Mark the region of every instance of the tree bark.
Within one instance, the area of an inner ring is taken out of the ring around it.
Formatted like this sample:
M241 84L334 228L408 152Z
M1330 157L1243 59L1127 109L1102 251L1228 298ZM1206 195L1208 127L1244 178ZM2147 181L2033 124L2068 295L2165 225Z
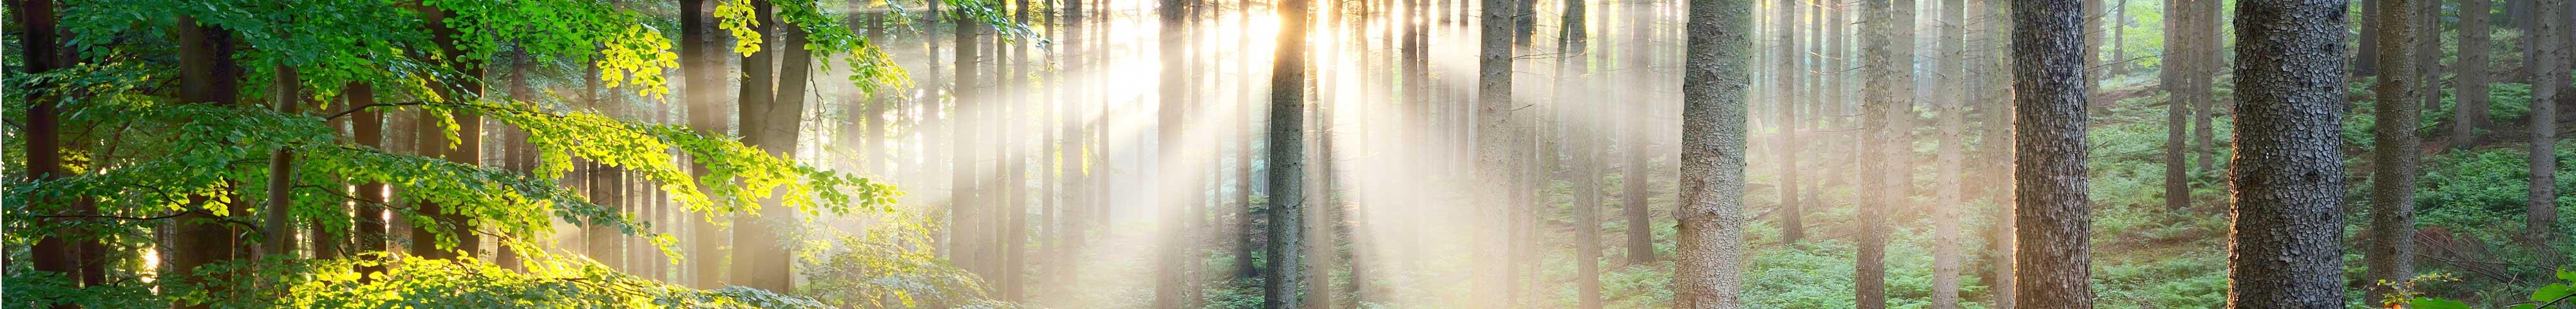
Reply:
M1797 0L1782 0L1776 6L1778 10L1776 33L1781 45L1775 60L1780 75L1777 91L1778 108L1776 125L1781 133L1776 149L1778 155L1783 161L1778 167L1781 179L1779 186L1780 192L1779 225L1782 230L1781 242L1786 244L1799 242L1804 237L1803 212L1799 185L1801 176L1798 172L1798 112L1797 99L1804 96L1796 80L1804 75L1801 66L1801 51L1797 43L1798 7L1803 5Z
M1478 22L1480 42L1474 110L1474 178L1477 183L1488 184L1473 192L1474 205L1486 205L1503 211L1480 215L1489 223L1472 232L1479 246L1475 254L1489 259L1479 263L1476 278L1484 278L1470 283L1471 294L1488 303L1478 304L1489 307L1509 305L1511 280L1509 260L1511 244L1509 233L1515 213L1509 188L1515 183L1517 145L1513 142L1518 133L1512 117L1513 109L1514 41L1519 0L1482 0L1482 16Z
M1752 1L1690 1L1683 84L1684 104L1680 194L1676 210L1679 226L1676 242L1679 248L1672 282L1676 308L1741 308L1743 260L1746 250L1743 229L1748 219L1742 205L1746 158L1746 93L1750 78L1748 63L1752 54L1750 38Z
M1605 144L1592 137L1599 135L1591 130L1592 124L1607 124L1597 113L1574 113L1570 119L1580 119L1567 126L1570 134L1571 167L1575 169L1572 189L1574 197L1572 208L1576 270L1577 309L1602 309L1602 292L1599 277L1601 248L1599 210L1602 203L1599 180L1602 176L1599 164ZM1563 1L1563 13L1560 28L1558 52L1563 56L1556 69L1558 75L1555 102L1564 108L1559 111L1571 112L1577 97L1589 92L1589 36L1586 20L1589 14L1584 0Z
M2237 2L2237 84L2235 146L2238 156L2229 173L2234 182L2229 297L2229 308L2338 308L2343 306L2342 249L2344 170L2341 161L2340 122L2344 103L2346 2L2342 0L2257 0Z
M1939 133L1937 181L1951 186L1935 186L1938 201L1933 205L1934 239L1931 307L1937 309L1959 309L1960 276L1965 259L1960 247L1964 241L1962 225L1964 204L1963 195L1970 186L1964 185L1962 173L1966 138L1961 132L1966 115L1966 88L1937 90L1936 122ZM1944 0L1940 20L1942 52L1938 85L1963 85L1968 83L1965 50L1966 0Z
M2087 181L2086 125L2090 83L2081 51L2074 48L2083 29L2072 0L2017 0L2013 1L2016 123L2016 182L2018 237L2016 289L2026 292L2016 295L2017 308L2091 308L2093 295L2089 283L2089 238L2090 210Z
M2365 280L2372 282L2405 282L2413 277L2414 192L2420 145L2415 133L2420 117L2416 102L2423 83L2418 53L2424 51L2419 43L2422 23L2418 19L2426 16L2421 10L2376 10L2367 21L2380 26L2378 46L2364 47L2378 49L2378 69L2386 72L2372 88L2375 95L2373 133L2376 139L2372 153L2370 240L2364 246L2364 258L2368 268ZM2395 291L2374 285L2368 291L2367 303L2380 303L2390 298ZM2379 0L2382 7L2418 7L2422 5L2415 0Z
M1181 155L1179 149L1185 117L1183 109L1186 103L1183 91L1189 85L1184 61L1186 35L1163 35L1157 45L1162 62L1159 80L1155 156L1163 162L1176 161ZM1150 198L1157 202L1152 208L1163 218L1159 224L1162 247L1158 252L1157 281L1153 307L1159 309L1177 309L1185 306L1185 281L1191 281L1182 274L1182 265L1192 259L1186 252L1190 240L1181 224L1184 219L1185 199L1160 195ZM1162 30L1176 34L1187 26L1186 0L1162 0L1157 10ZM1179 168L1159 165L1152 169L1155 175L1154 186L1158 192L1181 192L1189 186L1181 175L1188 175ZM1273 268L1280 268L1279 249L1271 249ZM1269 277L1275 273L1265 275L1265 286L1277 287L1280 279ZM1278 229L1278 221L1274 220L1272 230ZM1272 208L1276 217L1278 208ZM1275 190L1271 192L1296 192ZM1273 201L1282 197L1272 196ZM1288 225L1293 231L1296 225Z
M1647 145L1652 135L1645 125L1652 121L1645 121L1647 105L1639 104L1623 110L1623 120L1637 122L1621 124L1619 128L1624 130L1619 138L1622 156L1622 196L1627 229L1626 245L1627 265L1645 265L1657 261L1652 240L1652 219L1647 204L1650 185L1647 178L1648 149ZM1628 63L1625 67L1627 81L1622 85L1644 85L1652 82L1653 77L1649 69L1651 48L1643 43L1651 41L1651 22L1655 0L1624 0L1625 12L1621 18L1628 22L1629 41L1633 44L1621 58ZM1647 102L1645 93L1628 94L1631 99L1613 101Z
M1904 134L1912 129L1904 121L1912 117L1909 86L1913 79L1911 27L1913 21L1910 1L1863 1L1864 25L1862 60L1868 76L1862 124L1869 132L1861 154L1872 167L1861 169L1879 174L1860 177L1865 184L1856 221L1860 229L1855 265L1856 308L1879 309L1887 307L1884 257L1887 238L1887 212L1907 198L1909 190L1898 187L1907 184L1900 178L1907 174L1902 160L1910 160L1911 147L1904 146Z

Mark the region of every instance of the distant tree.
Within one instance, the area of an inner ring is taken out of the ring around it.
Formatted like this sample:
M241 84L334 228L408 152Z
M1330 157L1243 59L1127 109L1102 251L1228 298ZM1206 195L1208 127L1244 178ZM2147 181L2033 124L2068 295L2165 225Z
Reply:
M2456 101L2447 141L2452 149L2470 149L2484 143L2477 131L2486 128L2489 121L2491 43L2490 10L2492 0L2460 0L2460 16L2456 32L2459 37L2454 96Z
M1652 134L1644 125L1649 105L1639 104L1622 110L1626 114L1620 118L1625 121L1617 127L1623 130L1617 139L1622 147L1622 205L1627 228L1625 252L1628 265L1642 265L1656 261L1652 237L1651 213L1646 204L1650 185L1647 178L1648 150L1647 144ZM1653 7L1656 0L1621 0L1625 11L1621 15L1628 23L1629 42L1650 42L1652 30L1650 22L1655 11ZM1622 85L1643 85L1653 81L1649 59L1653 49L1642 43L1633 43L1620 58L1625 63L1626 81ZM1621 97L1636 98L1650 97L1643 93L1629 93ZM1623 101L1644 102L1649 100L1630 99Z
M2368 268L2366 280L2370 282L2406 282L2414 277L2412 261L2413 247L2415 180L2419 163L2420 143L2415 133L2420 113L2415 102L2425 80L2420 77L2420 56L2421 11L2392 9L2375 11L2368 22L2380 25L2378 46L2362 47L2379 49L2376 69L2384 72L2372 87L2375 95L2373 133L2375 140L2372 154L2370 239L2364 246L2364 258ZM2368 290L2367 303L2381 303L2397 291L2374 287ZM2383 8L2421 6L2416 0L2378 0Z
M1803 212L1799 189L1800 177L1798 162L1798 112L1797 99L1803 94L1795 81L1805 75L1801 68L1801 50L1798 46L1796 34L1798 10L1803 4L1796 0L1781 0L1775 7L1780 11L1774 21L1778 23L1775 32L1780 43L1777 55L1777 70L1787 82L1775 83L1778 103L1777 124L1781 132L1775 149L1784 162L1778 165L1778 170L1781 175L1778 210L1783 243L1796 243L1804 237Z
M1905 181L1908 167L1903 161L1911 157L1911 149L1904 136L1912 129L1908 122L1914 115L1911 108L1911 93L1905 85L1913 83L1912 34L1913 15L1911 0L1873 0L1862 2L1864 21L1861 57L1867 78L1863 105L1862 122L1869 135L1858 152L1872 167L1862 168L1860 206L1856 221L1860 229L1856 258L1855 291L1859 309L1880 309L1886 307L1885 256L1888 211L1909 198L1911 190L1899 186L1911 186Z
M2340 123L2345 102L2346 0L2257 0L2236 2L2236 99L2235 160L2229 174L2234 184L2228 303L2230 308L2341 308L2344 304L2342 237L2345 172L2341 163Z
M1938 309L1955 309L1959 307L1960 276L1964 262L1961 246L1965 239L1962 234L1964 195L1972 187L1965 185L1935 186L1937 199L1932 206L1934 249L1931 307ZM1935 106L1938 135L1936 184L1963 184L1964 145L1968 140L1961 130L1966 117L1966 96L1969 89L1945 88L1936 92ZM1940 16L1939 85L1965 85L1970 78L1966 68L1965 14L1967 5L1965 0L1943 0Z

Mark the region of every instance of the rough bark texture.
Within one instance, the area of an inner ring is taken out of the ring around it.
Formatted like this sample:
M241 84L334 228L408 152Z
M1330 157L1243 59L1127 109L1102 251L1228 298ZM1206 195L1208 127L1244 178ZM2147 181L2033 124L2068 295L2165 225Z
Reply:
M1304 227L1302 218L1305 205L1304 183L1305 173L1303 131L1305 127L1304 103L1306 68L1304 53L1309 5L1306 0L1286 0L1279 5L1281 27L1272 68L1268 134L1269 180L1272 193L1269 200L1270 222L1265 232L1269 240L1265 252L1269 258L1269 266L1264 274L1263 309L1299 309L1304 267L1301 262Z
M2235 154L2229 176L2234 182L2230 247L2229 308L2338 308L2343 305L2342 250L2344 171L2341 162L2340 121L2344 107L2346 0L2252 0L2237 2L2237 82Z
M1690 0L1683 82L1683 135L1679 198L1676 211L1679 228L1676 242L1678 247L1672 286L1676 308L1741 308L1743 261L1746 249L1743 229L1748 220L1743 208L1745 178L1747 105L1745 100L1750 80L1748 63L1752 55L1750 38L1752 1L1746 0Z
M1682 190L1674 214L1680 221L1680 231L1673 235L1680 254L1672 266L1672 299L1675 309L1737 309L1744 304L1744 193L1744 120L1744 94L1753 82L1747 64L1752 57L1752 0L1692 0L1682 75Z
M2491 32L2489 21L2492 0L2458 0L2460 4L2460 14L2457 32L2459 37L2458 57L2454 82L2456 102L2447 141L2453 149L2471 149L2482 143L2477 131L2485 128L2489 121L2490 81L2489 65L2492 47Z
M2381 25L2377 46L2362 47L2378 49L2378 69L2387 72L2372 88L2375 95L2373 133L2375 141L2372 153L2370 238L2364 246L2364 258L2368 268L2365 280L2369 282L2405 282L2413 276L2412 268L2414 211L2413 202L2420 141L2415 134L2420 116L2416 102L2423 82L2418 53L2425 51L2419 45L2422 13L2414 10L2380 10L2366 21ZM2378 303L2394 291L2377 286L2368 289L2367 303ZM2420 7L2418 0L2379 0L2383 7Z
M2089 225L2091 220L2087 184L2086 104L2090 86L2080 47L2083 28L2073 0L2013 0L2013 32L2016 139L2015 172L2017 243L2016 261L2017 308L2091 308L2093 295L2089 283Z

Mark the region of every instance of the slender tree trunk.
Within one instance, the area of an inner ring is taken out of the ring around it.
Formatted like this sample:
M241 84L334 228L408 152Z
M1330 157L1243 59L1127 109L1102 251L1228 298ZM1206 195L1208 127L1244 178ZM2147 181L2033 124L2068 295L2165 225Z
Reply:
M2236 68L2236 153L2244 154L2233 163L2229 176L2235 183L2230 250L2230 308L2339 308L2343 306L2342 245L2344 174L2341 158L2340 124L2344 103L2346 2L2342 0L2259 0L2236 2L2237 57L2243 60Z
M631 268L625 263L623 233L620 228L602 225L592 225L582 229L584 255L608 268L624 270ZM577 162L587 168L585 183L590 185L586 194L592 202L605 208L612 214L624 209L616 208L622 198L614 189L614 169L603 164ZM580 98L583 104L604 113L613 108L601 99L599 78L600 68L594 65L587 67ZM528 90L522 77L514 86L513 90ZM524 91L512 91L513 99L518 99Z
M269 163L266 203L267 208L263 210L264 220L261 234L265 237L258 255L269 255L276 254L295 255L293 220L289 215L293 202L292 188L294 184L294 154L283 146L271 151ZM300 75L292 65L279 64L272 68L271 100L270 109L277 113L291 115L298 113L299 99L302 95L300 88Z
M386 183L359 183L356 188L356 216L351 238L356 241L351 251L361 253L386 251L388 242L388 224L384 205L391 202ZM362 146L381 150L390 151L384 135L385 113L376 111L362 111L355 114L352 124L355 142ZM344 87L343 96L347 101L345 105L351 108L363 108L375 104L375 92L371 83L351 82ZM356 268L366 279L375 280L384 273L385 267L381 265L362 265Z
M2460 18L2457 31L2459 38L2455 93L2456 101L2447 141L2452 149L2472 149L2483 143L2477 131L2486 128L2489 118L2489 63L2492 52L2489 20L2491 0L2460 0Z
M1866 184L1859 202L1861 206L1856 221L1861 230L1858 243L1855 286L1857 308L1876 309L1886 308L1885 251L1888 231L1886 225L1888 212L1906 199L1910 191L1896 186L1907 185L1899 178L1907 174L1902 160L1910 160L1911 147L1905 147L1903 135L1912 129L1903 120L1914 117L1910 107L1911 91L1904 91L1912 81L1911 41L1910 29L1913 19L1910 1L1864 1L1865 27L1862 59L1868 76L1862 124L1872 133L1861 152L1873 166L1862 169L1879 173L1878 177L1861 177Z
M1992 222L1987 237L1987 255L1991 260L1991 273L1986 276L1988 280L1990 308L2013 309L2018 295L2015 267L2017 244L2016 200L2013 161L2018 145L2012 132L2015 96L2009 86L2012 74L2006 68L2011 53L2008 49L1980 48L1978 68L1982 87L1972 87L1980 93L1979 106L1983 111L1980 150L1990 188L2001 187L1986 192L1985 198L1996 205L1989 213ZM1982 46L2009 45L2012 34L2009 16L2010 2L2001 0L1977 0L1977 14L1985 20L1978 24L1987 25L1981 32Z
M1623 211L1627 221L1627 265L1645 265L1656 261L1652 239L1651 214L1647 206L1649 187L1647 176L1648 143L1652 134L1645 126L1646 108L1652 105L1638 104L1629 108L1622 109L1626 115L1622 119L1638 122L1620 125L1625 131L1620 138L1623 155L1622 166ZM1622 85L1640 86L1652 83L1652 73L1649 69L1651 48L1646 46L1650 39L1654 0L1622 0L1626 9L1621 18L1627 20L1631 46L1623 57L1627 79ZM1649 97L1647 93L1635 93L1630 96L1637 98ZM1644 102L1650 100L1623 100L1633 102Z
M462 214L452 213L433 203L421 203L418 211L429 215L434 221L414 224L412 252L426 258L443 259L456 257L460 254L473 257L481 252L481 240L470 221ZM456 124L456 141L451 148L445 148L443 155L452 164L479 165L482 146L482 119L477 111L459 110L450 114ZM458 46L467 38L460 38L460 30L446 25L445 21L452 13L437 9L423 7L429 17L424 23L432 25L433 41L437 42L445 55L463 55ZM482 96L483 85L476 79L467 79L457 83L454 87L439 87L440 97L462 99ZM479 78L484 76L485 68L462 58L450 58L445 65L452 67L468 76ZM440 250L436 245L444 241L431 241L436 234L427 229L445 225L450 230L446 233L453 241L453 250ZM435 147L425 147L424 152L435 151ZM440 138L434 134L428 138Z
M1473 294L1492 302L1488 307L1510 306L1509 291L1511 284L1509 227L1514 225L1511 192L1501 188L1511 188L1517 178L1513 174L1518 165L1514 140L1518 133L1511 118L1513 107L1513 45L1516 28L1517 0L1482 0L1482 16L1480 20L1477 89L1475 105L1475 178L1477 183L1488 184L1474 194L1474 205L1489 205L1505 211L1483 215L1494 223L1474 232L1482 250L1504 249L1500 252L1477 251L1476 255L1490 257L1492 253L1506 256L1481 263L1477 278L1487 278L1469 283Z
M1299 308L1303 266L1300 261L1302 252L1304 197L1304 141L1304 89L1306 85L1305 44L1310 5L1306 0L1284 0L1279 5L1280 32L1272 68L1268 134L1269 180L1272 194L1269 207L1271 221L1266 230L1269 241L1265 253L1269 258L1270 265L1264 275L1263 309Z
M1948 186L1936 186L1938 200L1933 206L1934 233L1932 309L1955 309L1959 307L1960 276L1964 259L1960 245L1965 242L1962 232L1962 210L1966 205L1962 198L1966 187L1962 174L1966 138L1962 133L1962 123L1967 116L1965 89L1946 89L1937 91L1936 121L1939 133L1937 182ZM1941 19L1941 53L1939 85L1961 85L1969 83L1965 63L1965 0L1944 0L1942 6Z
M724 50L707 21L710 17L706 4L709 0L681 0L680 23L682 38L679 46L683 60L683 88L681 94L689 118L686 125L700 135L723 136L727 122L722 118L720 89L724 89L724 62L720 57ZM686 224L689 259L682 269L689 275L682 281L688 286L698 288L718 288L720 281L716 270L723 266L719 257L722 239L714 222L706 219L695 219ZM707 167L691 165L693 177L707 175Z
M2363 47L2379 49L2378 69L2387 72L2372 88L2375 94L2373 134L2376 138L2372 155L2370 240L2364 246L2368 280L2372 282L2405 282L2414 276L2412 267L2414 216L2413 202L2420 140L2415 135L2421 113L2413 101L2419 97L2421 79L2418 53L2423 51L2419 43L2422 11L2393 9L2373 12L2368 21L2381 27L2377 46ZM2387 300L2394 291L2374 286L2368 290L2367 302L2376 304ZM2383 7L2419 7L2417 0L2379 0Z
M1162 29L1172 35L1162 35L1158 45L1161 61L1158 117L1156 127L1155 157L1164 163L1176 160L1182 155L1177 146L1181 143L1185 101L1183 90L1189 85L1183 61L1187 37L1179 34L1187 25L1185 0L1162 0L1157 10ZM1157 279L1154 309L1176 309L1185 306L1184 276L1181 265L1191 259L1185 250L1190 240L1181 226L1185 199L1163 196L1177 194L1159 194L1151 199L1158 202L1151 208L1159 213L1163 248L1158 253ZM1179 192L1187 187L1178 167L1156 166L1154 186L1159 191ZM1280 268L1279 249L1271 249L1270 254L1273 268ZM1265 286L1278 287L1281 279L1266 276ZM1279 217L1278 208L1272 208L1274 218ZM1272 230L1278 230L1278 221L1274 220ZM1274 309L1294 307L1269 306ZM1296 225L1287 225L1292 231ZM1273 195L1272 200L1283 198ZM1277 190L1271 192L1296 192Z
M2090 208L2087 193L2086 115L2090 84L2082 57L2091 57L2074 48L2084 30L2072 0L2015 0L2013 4L2017 140L2016 171L2017 220L2019 224L2016 283L2024 293L2016 294L2016 306L2028 308L2092 308L2092 294L2089 279L2089 240Z
M2188 170L2187 154L2194 151L2189 147L2193 109L2198 100L2206 98L2205 94L2197 91L2190 79L2199 77L2193 68L2198 65L2192 57L2197 43L2204 38L2191 31L2194 27L2192 7L2196 2L2210 0L2166 0L2164 22L2168 30L2164 32L2165 53L2177 61L2164 61L2159 74L2159 83L2168 91L2167 110L2167 137L2164 161L2165 206L2170 211L2187 211L2191 203Z
M2525 245L2537 249L2545 258L2542 263L2557 263L2565 260L2554 246L2558 214L2555 201L2559 196L2552 184L2556 183L2557 108L2560 104L2548 103L2566 101L2561 92L2569 82L2569 36L2566 32L2571 22L2565 0L2539 0L2534 29L2532 46L2538 46L2535 66L2531 67L2533 81L2529 131L2531 135L2528 153L2530 175L2526 217Z
M1591 91L1586 80L1590 71L1587 52L1589 45L1586 0L1568 0L1563 2L1563 16L1560 23L1559 52L1563 56L1556 69L1558 76L1555 102L1565 108L1559 111L1574 114L1572 119L1579 119L1568 125L1573 162L1569 165L1576 170L1572 188L1574 197L1573 214L1574 219L1576 276L1577 304L1579 309L1602 309L1600 258L1601 253L1599 211L1601 204L1599 159L1602 155L1601 147L1607 145L1589 137L1599 136L1589 128L1596 124L1607 124L1594 113L1575 113L1572 104L1581 96Z
M1804 236L1802 201L1799 190L1800 176L1798 162L1798 113L1797 99L1803 96L1795 79L1803 76L1796 30L1801 2L1797 0L1781 0L1776 6L1778 11L1776 32L1780 47L1774 62L1778 63L1779 80L1777 90L1778 109L1776 126L1781 133L1776 150L1783 163L1777 165L1781 179L1779 183L1779 225L1782 230L1782 244L1798 243Z

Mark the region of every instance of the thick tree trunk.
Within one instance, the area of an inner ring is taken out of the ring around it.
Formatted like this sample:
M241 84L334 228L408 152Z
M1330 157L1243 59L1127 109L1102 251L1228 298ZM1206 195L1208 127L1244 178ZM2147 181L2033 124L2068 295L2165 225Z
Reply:
M744 73L737 116L741 117L738 123L745 144L782 158L792 157L795 152L805 95L805 82L811 64L810 51L804 50L804 33L795 25L781 25L773 4L762 2L755 4L755 13L763 22L753 28L765 38L761 52L743 56ZM775 291L792 290L792 260L779 238L781 226L789 226L795 212L773 198L762 200L756 215L736 216L729 270L733 284ZM784 64L773 69L773 63Z
M2230 248L2230 308L2336 308L2343 307L2342 246L2344 171L2341 161L2340 122L2344 107L2346 2L2342 0L2258 0L2236 2L2237 57L2242 59L2236 67L2236 153L2240 154L2229 171L2235 187Z
M70 55L64 51L54 0L20 0L9 2L11 21L20 26L19 47L23 74L43 73L71 64ZM43 181L67 177L61 127L62 107L70 101L32 96L14 98L27 103L26 122L20 136L24 138L25 166L30 181ZM61 273L70 278L79 278L89 285L100 284L88 277L103 277L105 269L90 267L94 265L102 266L102 260L90 257L102 255L105 248L95 240L80 241L77 245L58 233L45 234L28 252L36 270ZM69 204L79 214L95 213L94 205L78 200L64 201L48 200L41 202ZM58 304L52 308L77 308L69 304ZM69 223L68 220L50 220L49 224Z
M2455 106L2447 141L2452 149L2472 149L2483 143L2477 131L2484 129L2489 121L2490 78L2489 67L2491 51L2490 7L2493 0L2460 0L2460 18L2457 31L2459 40L2455 82Z
M2023 293L2016 295L2017 308L2091 308L2093 295L2089 283L2089 240L2090 208L2087 193L2086 113L2090 85L2081 51L2074 48L2084 30L2072 0L2017 0L2013 1L2016 123L2016 182L2018 237L2016 284Z
M2378 69L2386 72L2372 88L2375 95L2373 134L2376 139L2372 153L2370 240L2364 246L2364 258L2368 268L2365 280L2372 282L2405 282L2414 276L2412 266L2414 218L2413 201L2420 140L2415 135L2420 116L2416 102L2423 82L2418 53L2424 51L2419 43L2422 24L2416 19L2426 17L2419 10L2378 10L2366 21L2380 26L2378 45L2362 47L2378 49ZM2396 291L2374 286L2368 290L2367 303L2380 303ZM2382 7L2419 7L2417 0L2378 0Z

